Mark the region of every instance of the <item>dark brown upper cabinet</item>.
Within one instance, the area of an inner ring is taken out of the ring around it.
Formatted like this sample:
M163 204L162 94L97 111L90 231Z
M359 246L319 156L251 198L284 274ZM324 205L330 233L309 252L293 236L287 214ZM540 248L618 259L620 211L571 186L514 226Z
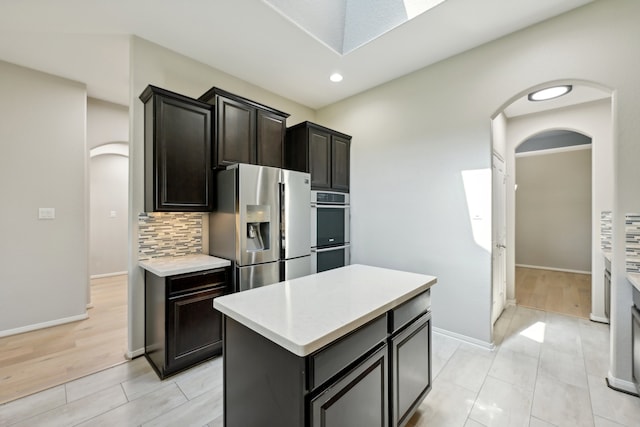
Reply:
M350 160L350 148L351 136L327 128L310 122L303 122L287 129L287 136L285 144L284 167L290 169L311 173L311 188L315 190L330 190L344 192L349 192Z
M213 207L213 195L211 157L212 139L211 135L212 123L212 114L210 105L182 95L149 85L139 97L144 104L145 174L145 211L211 211Z
M215 144L217 148L213 164L218 167L223 167L236 163L245 163L276 167L283 167L283 151L286 129L286 119L289 115L285 113L214 87L201 96L199 100L213 105L215 112Z

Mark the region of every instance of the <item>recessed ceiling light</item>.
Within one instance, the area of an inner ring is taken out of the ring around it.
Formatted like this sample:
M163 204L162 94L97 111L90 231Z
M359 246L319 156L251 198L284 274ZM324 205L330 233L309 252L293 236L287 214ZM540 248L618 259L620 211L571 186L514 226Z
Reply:
M541 101L553 99L564 95L568 93L572 90L572 85L562 85L560 86L550 87L533 92L528 95L528 101Z
M337 73L333 73L330 77L330 80L333 82L339 82L343 80L343 76L341 74Z

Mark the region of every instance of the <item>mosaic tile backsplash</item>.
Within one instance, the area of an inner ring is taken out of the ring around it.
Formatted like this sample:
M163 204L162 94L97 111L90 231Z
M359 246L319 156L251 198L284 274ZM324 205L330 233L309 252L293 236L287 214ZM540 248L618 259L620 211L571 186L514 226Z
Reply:
M612 251L612 211L602 211L600 221L600 228L601 248L603 251L610 252Z
M626 268L627 272L640 273L640 214L634 213L625 215L626 251Z
M203 213L164 213L154 212L152 213L142 213L138 215L139 237L139 260L168 256L177 256L202 253L202 229Z

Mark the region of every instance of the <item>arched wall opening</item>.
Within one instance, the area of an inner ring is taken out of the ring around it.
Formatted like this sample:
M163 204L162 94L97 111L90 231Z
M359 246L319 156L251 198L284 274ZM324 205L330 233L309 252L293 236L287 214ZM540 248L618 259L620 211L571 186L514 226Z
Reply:
M592 137L592 156L591 249L592 300L590 316L592 320L606 322L604 311L604 261L600 248L600 212L612 210L614 185L613 162L614 150L612 108L612 93L610 89L592 82L563 80L543 83L525 90L514 96L499 109L492 119L493 150L504 157L506 168L506 211L504 217L506 221L506 296L507 304L515 304L515 179L515 149L526 140L542 132L554 130L569 130ZM564 105L560 102L550 103L551 108L547 110L540 109L529 112L522 110L515 114L509 114L511 107L522 102L531 91L558 84L571 84L575 87L584 87L600 95Z

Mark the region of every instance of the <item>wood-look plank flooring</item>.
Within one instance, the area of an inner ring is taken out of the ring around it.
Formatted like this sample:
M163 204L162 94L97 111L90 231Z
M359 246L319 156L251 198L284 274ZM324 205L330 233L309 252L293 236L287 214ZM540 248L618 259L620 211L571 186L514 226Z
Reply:
M85 320L0 338L0 404L64 383L124 362L127 349L127 275L123 275L91 280L91 288L93 308L88 310L89 318Z
M591 276L586 274L573 273L520 267L516 267L516 284L515 291L517 304L526 307L588 319L591 311Z

